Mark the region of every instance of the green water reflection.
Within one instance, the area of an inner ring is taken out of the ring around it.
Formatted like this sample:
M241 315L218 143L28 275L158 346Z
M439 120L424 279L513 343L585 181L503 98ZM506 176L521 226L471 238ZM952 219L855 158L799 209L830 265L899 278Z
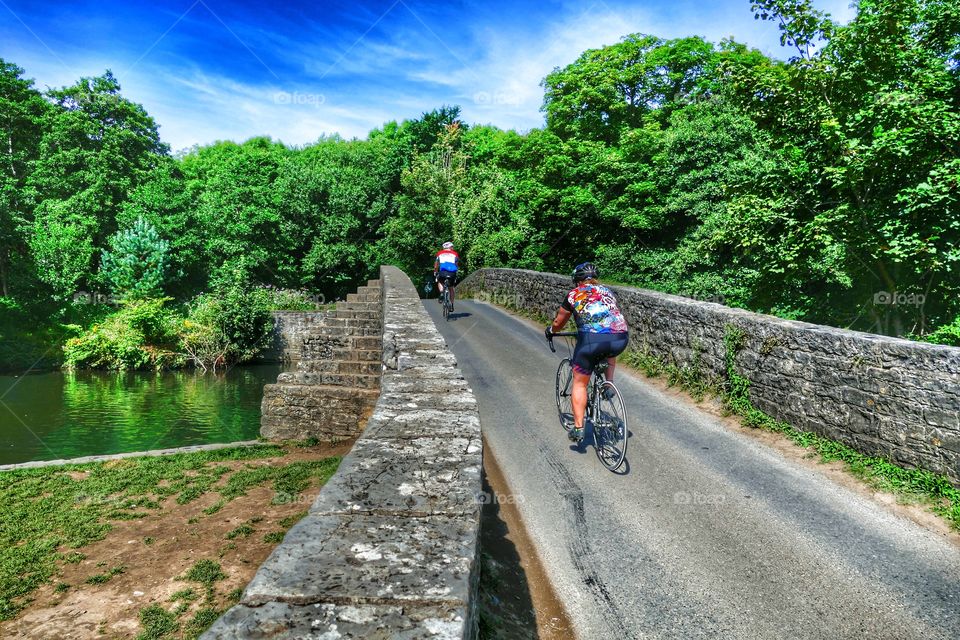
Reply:
M207 374L189 371L153 373L77 372L47 372L21 376L0 376L0 464L101 454L250 439L258 435L263 384L275 381L280 365L259 365L235 368L225 373Z

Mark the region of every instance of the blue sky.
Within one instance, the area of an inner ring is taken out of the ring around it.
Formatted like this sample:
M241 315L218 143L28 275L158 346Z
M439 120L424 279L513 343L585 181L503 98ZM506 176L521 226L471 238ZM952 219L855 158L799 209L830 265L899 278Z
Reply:
M291 144L306 144L327 133L361 137L388 120L410 118L443 104L460 104L465 121L525 130L543 125L541 78L554 68L572 63L583 50L617 42L624 34L640 32L669 37L700 35L716 42L729 35L782 59L790 55L780 47L776 25L752 19L749 0L672 0L572 2L545 0L423 2L416 0L257 3L216 0L162 0L142 3L105 0L62 3L31 0L0 0L0 57L23 67L39 88L58 87L111 68L121 83L125 96L144 105L160 125L161 136L174 150L222 139L241 140L264 134ZM814 4L844 22L854 16L848 0L814 0Z

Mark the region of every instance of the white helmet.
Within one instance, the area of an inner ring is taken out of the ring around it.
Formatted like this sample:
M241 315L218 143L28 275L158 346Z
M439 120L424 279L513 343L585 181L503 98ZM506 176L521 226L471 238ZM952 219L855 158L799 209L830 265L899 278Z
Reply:
M452 249L454 246L453 242L444 242L442 246L443 249Z

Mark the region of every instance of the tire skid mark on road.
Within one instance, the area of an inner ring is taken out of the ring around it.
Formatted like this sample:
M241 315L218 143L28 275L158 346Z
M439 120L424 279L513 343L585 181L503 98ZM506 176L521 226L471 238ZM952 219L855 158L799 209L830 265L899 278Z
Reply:
M596 602L607 610L606 622L614 626L617 638L637 638L623 623L624 615L614 601L606 584L589 562L594 553L590 542L588 526L586 521L583 492L568 470L543 443L538 448L542 457L557 476L558 492L570 506L573 516L574 531L572 540L568 539L568 551L573 565Z

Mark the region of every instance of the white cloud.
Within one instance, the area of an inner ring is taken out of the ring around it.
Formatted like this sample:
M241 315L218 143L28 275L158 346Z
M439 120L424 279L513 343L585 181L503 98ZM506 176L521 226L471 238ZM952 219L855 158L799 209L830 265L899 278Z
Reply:
M25 38L5 45L3 56L25 67L29 76L37 78L39 87L69 85L81 76L101 74L108 67L117 72L125 96L144 105L161 126L161 137L175 149L222 139L242 140L264 134L291 144L307 144L328 133L362 137L385 121L410 117L443 104L461 104L466 121L524 130L543 125L541 79L555 68L570 64L585 50L615 43L628 33L642 32L671 38L697 34L715 42L731 34L769 54L784 57L790 54L779 47L777 25L752 19L747 0L707 3L679 0L668 6L599 0L593 5L568 1L547 21L474 20L475 26L446 30L410 19L399 4L387 21L358 42L321 24L305 24L295 40L282 33L260 32L257 50L277 52L285 64L298 70L295 74L282 73L283 81L265 72L258 83L243 82L206 71L177 51L154 52L127 71L123 60L82 49L58 49L62 62L38 43ZM844 22L856 15L848 0L816 0L816 5ZM371 14L356 22L357 37L379 17ZM256 32L237 26L245 39L254 37Z

